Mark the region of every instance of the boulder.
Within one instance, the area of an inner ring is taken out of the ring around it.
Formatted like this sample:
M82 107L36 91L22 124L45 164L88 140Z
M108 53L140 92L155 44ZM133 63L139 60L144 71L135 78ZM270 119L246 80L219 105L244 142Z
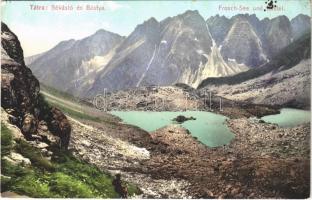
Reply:
M9 119L11 115L9 114L1 107L1 123L5 125L11 132L14 139L19 139L24 138L24 136L19 128L15 125L11 124Z
M51 132L47 131L43 131L40 129L39 128L38 135L39 136L43 139L40 141L42 141L50 145L57 145L59 143L60 139L59 137L52 134Z
M233 196L237 195L240 191L240 189L238 188L233 188L231 191L231 195Z
M91 143L90 142L86 140L82 140L81 142L84 146L89 147L91 146Z
M49 145L43 142L39 142L36 144L36 148L43 149L48 147Z
M48 127L46 122L42 120L41 120L38 125L38 128L43 131L48 131Z
M64 114L58 109L54 107L51 109L52 117L50 124L50 129L53 134L57 135L60 139L60 145L62 149L67 149L69 144L70 137L71 131L71 126L68 120Z
M42 140L42 137L39 135L31 135L31 138L37 140Z
M24 166L28 166L31 165L31 161L27 158L23 157L21 154L13 152L10 152L12 153L8 156L4 156L3 159L9 162L14 165L20 165L20 164Z
M149 104L145 101L140 101L140 102L136 104L136 108L139 108L147 106Z
M21 129L24 134L26 137L30 137L31 135L36 133L37 131L37 121L35 117L33 117L35 116L29 113L27 113L24 115L24 119L22 125L22 129Z

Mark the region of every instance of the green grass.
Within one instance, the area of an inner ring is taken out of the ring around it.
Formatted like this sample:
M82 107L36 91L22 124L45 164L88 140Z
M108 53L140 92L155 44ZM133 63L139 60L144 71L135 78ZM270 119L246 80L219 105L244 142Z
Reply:
M79 198L91 198L95 196L94 192L92 190L93 188L86 183L82 181L78 180L71 176L61 172L58 172L53 174L53 175L49 177L50 181L50 191L59 194L61 194L61 197L66 198L74 197ZM103 197L99 195L98 197Z
M101 122L105 121L105 120L98 117L95 117L82 112L79 112L64 106L57 103L52 102L48 100L47 100L50 105L56 107L62 111L64 113L76 119L82 119L89 120L97 122Z
M44 107L49 107L53 106L58 108L68 115L74 118L79 119L84 119L99 122L103 121L98 117L91 116L85 113L76 111L75 110L55 102L49 101L49 98L46 98L43 93L39 96L43 99L42 100L41 102L46 102L44 103L48 105L44 105ZM64 99L70 101L74 103L76 102L76 103L80 102L81 103L79 99L65 92L60 91L51 87L45 85L41 83L41 90L59 98Z
M80 119L93 121L98 122L107 122L107 120L99 117L96 117L89 115L81 110L81 112L75 110L65 106L59 103L54 102L50 101L48 97L44 97L46 96L44 94L40 94L41 101L39 102L44 102L42 106L44 109L50 109L52 105L53 106L56 107L62 111L64 113L74 118L79 120ZM54 92L49 94L51 94L56 96L60 98L65 98L63 97L67 95L63 95L62 92L58 92L58 91L54 89L51 89L48 91L52 90ZM65 99L69 100L73 102L72 98L67 97ZM87 106L86 104L85 106Z
M43 157L43 156L40 151L40 150L35 148L25 141L23 140L18 140L15 148L16 152L20 153L22 155L27 158L29 158L32 163L38 168L44 170L50 170L48 171L54 170L54 166L53 165L50 161Z
M60 91L52 87L45 85L42 83L40 83L40 87L41 91L42 91L46 92L55 96L61 97L61 98L69 100L73 102L75 102L79 101L79 98L72 95L68 93Z
M33 165L27 167L15 166L2 159L3 153L1 156L1 172L3 175L11 177L10 179L4 178L1 179L1 191L12 191L22 195L26 195L30 197L39 198L116 198L117 194L114 190L112 183L113 177L110 175L103 172L96 167L76 158L69 151L61 151L57 149L51 149L54 153L54 155L50 161L43 157L39 149L32 146L25 141L21 140L16 140L16 146L8 148L9 152L12 148L17 152L30 159ZM9 137L10 133L9 129L2 125L1 137L3 136L1 142L7 144L11 144L13 139ZM140 193L139 189L134 185L127 183L129 195L138 194Z
M39 102L44 102L42 106L41 106L43 109L47 108L51 108L51 106L57 107L59 109L64 113L73 118L79 120L87 120L96 122L105 123L113 128L115 128L117 120L116 119L112 119L102 116L93 116L92 114L84 112L83 110L79 111L76 110L70 107L58 102L57 100L55 101L50 100L49 97L45 96L44 94L40 94L41 101ZM59 91L58 90L48 86L41 84L42 86L41 87L42 91L43 91L61 99L67 100L73 103L76 103L86 108L87 108L93 105L92 104L84 101L65 92Z
M12 184L10 190L20 194L29 196L30 197L41 198L52 197L56 198L61 196L56 193L51 192L49 185L50 184L46 182L41 178L41 174L40 174L35 171L30 171L27 175L20 177L16 177L18 178L11 180Z
M1 156L4 156L10 153L11 148L12 150L13 139L11 134L8 128L2 124L1 125Z
M58 103L52 102L47 98L45 100L49 105L50 107L53 106L61 110L62 112L71 117L78 120L87 120L97 122L104 123L112 128L115 128L117 120L113 120L108 118L102 117L98 117L92 116L84 112L80 112L70 108L62 105ZM42 96L44 96L43 94Z

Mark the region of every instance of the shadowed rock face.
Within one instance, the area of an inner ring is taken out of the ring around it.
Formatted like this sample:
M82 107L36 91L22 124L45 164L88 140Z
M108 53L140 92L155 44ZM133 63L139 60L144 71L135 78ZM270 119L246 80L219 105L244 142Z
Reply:
M266 61L266 57L263 51L262 47L262 43L255 31L253 29L251 25L247 20L241 19L237 19L233 25L224 41L223 40L222 46L221 53L225 59L225 60L230 59L235 59L239 63L243 63L249 66L258 66Z
M293 37L294 40L299 38L302 34L303 33L307 33L311 28L311 21L309 16L301 14L300 14L294 18L290 21L292 29L292 33Z
M211 32L212 37L215 39L217 45L221 45L231 27L232 23L231 20L223 16L216 15L211 17L207 20L207 24Z
M29 114L27 118L25 115L30 112L33 115L38 116L38 111L36 107L38 103L37 101L39 93L39 84L38 80L34 77L30 69L25 66L24 61L23 52L21 48L20 44L15 34L11 32L7 26L3 23L1 23L1 29L2 27L1 36L2 39L1 44L2 51L1 58L2 61L1 66L2 71L1 76L1 104L3 108L7 109L11 109L11 112L22 121L26 119L27 124L31 124L31 118ZM23 129L27 132L29 125L28 125Z
M68 145L71 128L64 114L55 108L43 108L42 105L46 104L39 94L40 89L38 81L29 68L24 63L23 51L16 35L8 28L6 24L1 23L1 71L2 69L1 78L1 105L10 115L12 122L20 128L26 139L32 139L37 138L39 121L47 120L48 125L54 124L55 129L49 129L53 134L59 136L61 141L61 147L66 149ZM44 116L51 116L49 117L42 117Z
M268 48L268 54L272 55L276 55L279 51L291 43L292 34L291 25L289 19L285 16L280 16L273 19L264 27L265 29L266 40Z
M48 123L50 130L51 128L51 132L58 133L61 140L60 142L61 148L67 148L69 144L70 135L71 131L71 126L65 115L58 109L54 107L54 108L51 109L52 117L49 124Z

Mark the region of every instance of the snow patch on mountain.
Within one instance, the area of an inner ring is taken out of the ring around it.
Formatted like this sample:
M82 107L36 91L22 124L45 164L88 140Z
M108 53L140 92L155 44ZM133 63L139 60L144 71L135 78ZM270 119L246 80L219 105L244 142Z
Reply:
M201 63L196 77L191 85L196 88L199 85L201 81L209 77L216 77L227 76L231 75L245 71L249 69L246 65L242 64L238 64L235 59L228 59L228 62L224 61L223 57L222 57L219 49L216 44L215 42L213 48L212 46L212 51L209 55L205 54L201 54L206 57L208 61L204 64Z

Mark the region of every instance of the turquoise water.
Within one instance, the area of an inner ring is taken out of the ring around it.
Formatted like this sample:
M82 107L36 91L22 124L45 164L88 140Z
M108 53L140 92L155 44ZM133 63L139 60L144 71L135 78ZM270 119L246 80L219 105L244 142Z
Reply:
M292 127L308 122L310 122L311 114L311 112L309 111L297 109L285 108L283 110L282 108L280 114L270 115L260 118L266 122L275 123L279 125L281 127Z
M227 144L234 138L234 134L230 132L229 128L225 124L226 117L225 116L209 112L197 111L175 112L164 112L124 111L112 111L111 114L115 115L121 118L125 123L137 126L149 132L154 131L158 129L167 125L175 123L171 120L179 115L183 115L187 117L191 117L192 116L196 118L196 120L190 120L183 123L180 125L182 126L190 131L192 135L198 138L198 140L210 147L214 147L223 145Z

